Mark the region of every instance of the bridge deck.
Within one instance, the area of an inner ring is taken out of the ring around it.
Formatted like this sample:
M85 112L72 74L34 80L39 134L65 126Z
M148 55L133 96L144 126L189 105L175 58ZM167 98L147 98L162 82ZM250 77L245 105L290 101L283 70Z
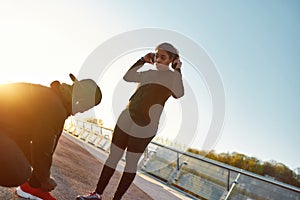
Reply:
M102 161L106 155L90 148L68 136L67 134L63 134L60 140L54 155L52 170L52 175L58 184L57 188L51 193L59 200L74 200L78 194L84 194L94 189L98 180L99 174L102 167ZM175 192L156 181L139 174L133 184L123 198L125 200L148 200L157 199L164 200L188 199ZM110 183L104 192L103 200L111 199L114 192L120 176L120 173L117 171L112 178ZM15 188L8 188L0 187L0 199L15 199L22 200L15 193Z

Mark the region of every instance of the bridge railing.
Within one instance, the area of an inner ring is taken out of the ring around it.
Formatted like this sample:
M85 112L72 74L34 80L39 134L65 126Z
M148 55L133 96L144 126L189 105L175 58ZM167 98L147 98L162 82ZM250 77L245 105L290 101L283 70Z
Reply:
M209 159L199 155L181 151L175 148L166 146L157 142L152 141L149 145L139 163L139 171L159 180L169 186L189 196L194 199L225 200L230 199L234 200L247 199L263 200L268 199L282 200L283 199L300 200L300 188L295 187L287 184L234 167ZM91 123L82 121L78 119L73 118L65 122L65 131L74 136L91 145L104 151L109 152L109 148L111 141L113 130Z

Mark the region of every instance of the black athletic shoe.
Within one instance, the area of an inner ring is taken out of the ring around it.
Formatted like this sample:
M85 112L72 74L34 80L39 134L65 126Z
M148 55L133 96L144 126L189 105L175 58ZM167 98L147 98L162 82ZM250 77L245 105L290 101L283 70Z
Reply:
M81 196L77 196L76 200L100 200L102 199L101 195L97 194L99 193L94 192L90 192L89 194Z

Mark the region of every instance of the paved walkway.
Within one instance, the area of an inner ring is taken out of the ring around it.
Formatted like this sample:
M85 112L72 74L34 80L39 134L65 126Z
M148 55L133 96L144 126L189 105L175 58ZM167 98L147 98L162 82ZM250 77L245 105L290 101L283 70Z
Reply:
M107 154L102 151L82 142L78 139L67 134L63 134L60 140L53 158L52 175L54 177L58 184L57 188L52 193L59 200L74 200L78 194L83 194L94 189L98 180L99 174L102 167L103 160L106 160ZM184 196L178 192L166 186L161 183L142 174L138 174L135 179L133 184L123 198L125 200L177 200L182 199L186 200L190 198ZM116 186L120 177L120 172L115 173L105 191L103 200L107 200L111 198L116 188ZM15 192L15 188L8 188L0 187L0 200L23 199L16 196ZM122 171L123 167L121 162L117 169Z

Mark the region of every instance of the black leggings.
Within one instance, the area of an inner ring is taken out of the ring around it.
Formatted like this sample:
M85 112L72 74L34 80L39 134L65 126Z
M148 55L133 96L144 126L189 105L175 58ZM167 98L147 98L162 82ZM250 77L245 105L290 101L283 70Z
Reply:
M110 179L115 171L117 165L119 161L122 157L127 148L126 157L126 165L117 189L114 196L114 200L120 199L125 193L133 181L136 174L137 166L139 160L147 146L151 141L154 137L154 136L146 138L140 138L134 137L128 134L122 130L116 125L113 134L112 143L110 149L110 153L107 159L103 168L95 191L99 194L102 194Z

